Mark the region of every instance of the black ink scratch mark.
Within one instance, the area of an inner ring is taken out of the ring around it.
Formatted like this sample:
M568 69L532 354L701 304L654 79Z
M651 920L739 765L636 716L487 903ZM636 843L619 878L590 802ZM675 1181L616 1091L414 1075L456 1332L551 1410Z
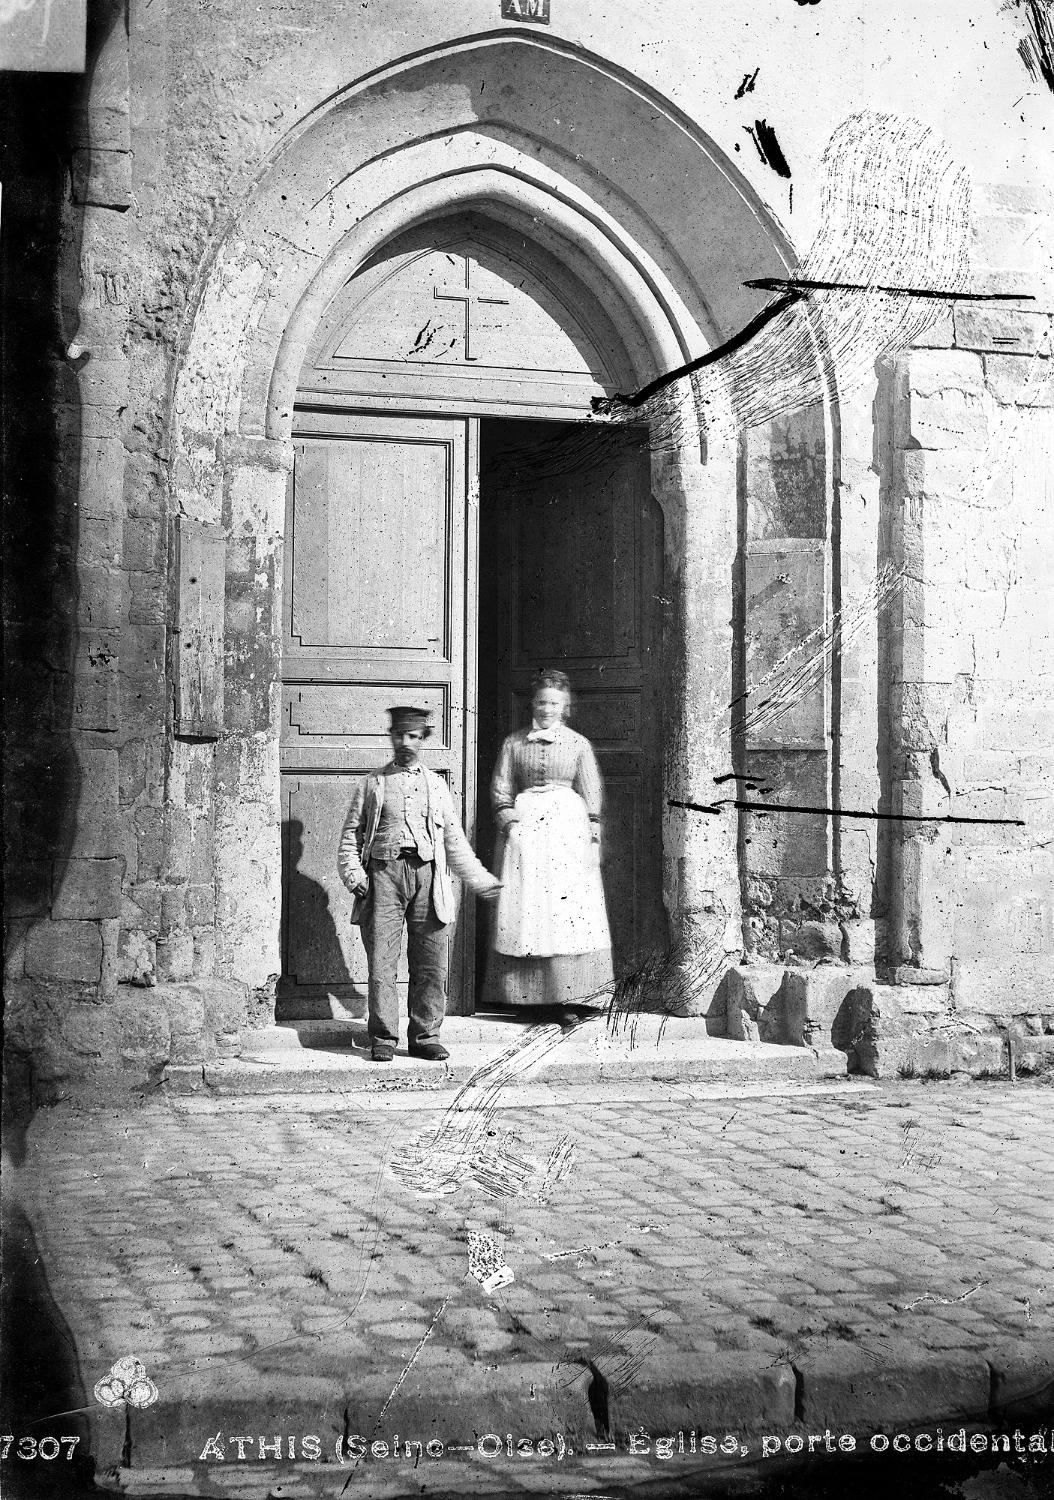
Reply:
M752 139L762 161L782 178L790 179L792 173L774 129L764 120L756 120L753 127L743 127Z
M744 75L743 79L734 97L738 100L754 90L760 69L756 68L753 73Z
M1018 44L1018 52L1031 78L1038 82L1041 78L1054 92L1054 6L1050 0L1012 0L1003 9L1014 9L1022 16L1027 33Z
M430 317L418 332L409 354L423 353L428 347L436 335L437 329L433 327Z
M729 339L695 360L662 375L632 395L619 395L612 398L593 398L593 409L599 414L610 415L616 412L618 405L631 408L638 408L679 380L724 360L750 343L760 331L787 309L804 298L805 293L789 292L765 308Z
M1035 301L1034 295L1016 292L1000 293L987 293L955 290L842 282L824 282L799 278L766 278L748 279L742 284L751 288L777 292L795 290L808 291L849 291L956 302Z
M940 303L934 298L872 292L876 284L930 292L964 292L970 272L971 188L969 176L936 132L922 122L868 110L852 115L835 130L823 155L820 221L810 250L788 274L798 281L837 284L839 290L787 287L740 332L723 341L717 358L690 361L673 379L662 375L634 399L614 396L593 400L593 412L608 423L649 421L651 450L697 446L701 434L729 434L823 402L831 381L844 393L865 379L878 359L895 357L932 324Z
M726 807L765 813L788 813L882 821L946 824L969 824L1024 827L1026 822L1021 819L987 818L958 815L935 815L891 813L826 806L811 806L795 804L760 803L742 799L723 799L717 803L709 805L668 798L668 806L706 813L719 813Z

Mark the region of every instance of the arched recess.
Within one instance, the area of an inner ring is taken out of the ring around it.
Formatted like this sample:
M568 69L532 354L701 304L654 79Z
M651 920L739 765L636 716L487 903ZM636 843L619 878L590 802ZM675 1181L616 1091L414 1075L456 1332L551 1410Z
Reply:
M253 599L251 639L239 637L237 624L248 612L227 609L226 727L215 780L217 951L220 969L258 988L278 972L279 848L278 760L281 550L296 382L312 339L339 290L386 242L452 210L476 211L523 231L546 252L571 264L615 315L626 357L638 382L703 351L756 313L761 297L742 285L747 276L785 274L793 253L746 184L699 130L667 101L598 58L556 39L506 32L458 41L361 80L307 116L274 154L204 268L176 372L171 440L174 510L224 527L229 537L227 604ZM732 761L730 727L738 489L736 444L710 443L703 463L697 445L654 455L652 485L666 518L670 638L666 679L668 737L663 778L664 899L677 931L722 950L737 952L741 941L736 834L729 820L685 817L669 801L707 800Z

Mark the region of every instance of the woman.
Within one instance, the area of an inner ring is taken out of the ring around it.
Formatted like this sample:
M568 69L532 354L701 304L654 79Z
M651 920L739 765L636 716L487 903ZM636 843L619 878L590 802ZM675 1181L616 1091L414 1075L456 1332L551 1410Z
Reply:
M491 993L497 1003L547 1009L566 1025L606 1004L613 981L611 946L599 861L603 781L589 740L569 728L570 681L562 671L546 670L532 682L532 727L506 737L492 780L492 801L500 835L498 850L503 887L497 905Z

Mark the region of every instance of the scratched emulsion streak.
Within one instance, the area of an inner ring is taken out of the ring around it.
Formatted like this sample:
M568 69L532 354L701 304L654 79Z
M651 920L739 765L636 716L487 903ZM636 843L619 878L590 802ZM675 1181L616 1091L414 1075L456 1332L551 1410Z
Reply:
M808 693L819 687L829 672L834 654L866 628L880 610L891 602L902 584L903 574L887 561L864 596L835 613L829 625L815 629L774 664L760 681L731 703L733 708L746 699L753 700L743 717L742 729L748 736L770 729Z
M627 396L595 402L597 413L617 422L648 422L653 446L678 445L690 437L697 413L708 431L750 428L821 401L835 389L842 394L872 371L878 359L892 357L910 345L932 322L940 308L939 295L965 291L969 267L970 182L965 169L956 164L938 134L921 122L867 110L850 117L834 133L823 156L820 224L813 245L795 272L795 286L759 313L745 331L749 337L729 340L724 356L640 401ZM825 283L824 288L803 290L801 283Z
M1006 0L1002 10L1017 12L1024 24L1026 33L1018 45L1018 51L1029 74L1035 82L1041 79L1054 92L1054 7L1049 0Z
M405 1147L393 1152L389 1170L401 1182L423 1196L439 1196L454 1192L464 1184L471 1184L489 1198L541 1196L570 1170L574 1150L569 1138L563 1137L543 1165L506 1131L500 1135L490 1129L501 1091L558 1046L564 1034L557 1024L532 1027L492 1059L477 1069L460 1090L436 1127L419 1133Z

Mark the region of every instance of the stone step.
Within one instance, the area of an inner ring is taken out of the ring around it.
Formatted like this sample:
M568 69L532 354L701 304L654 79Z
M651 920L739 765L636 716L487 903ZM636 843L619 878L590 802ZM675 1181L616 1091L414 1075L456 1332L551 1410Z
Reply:
M446 1063L429 1063L410 1057L401 1045L392 1064L373 1064L362 1022L303 1021L261 1029L246 1036L240 1057L166 1070L166 1085L171 1092L252 1095L287 1093L385 1093L407 1090L430 1092L458 1088L516 1044L525 1050L509 1064L508 1082L554 1085L588 1085L613 1080L749 1083L764 1080L813 1081L846 1076L846 1054L833 1049L730 1040L708 1034L706 1019L643 1015L624 1022L612 1033L603 1020L587 1022L569 1031L486 1014L469 1018L451 1017L443 1025L443 1041L452 1055Z

